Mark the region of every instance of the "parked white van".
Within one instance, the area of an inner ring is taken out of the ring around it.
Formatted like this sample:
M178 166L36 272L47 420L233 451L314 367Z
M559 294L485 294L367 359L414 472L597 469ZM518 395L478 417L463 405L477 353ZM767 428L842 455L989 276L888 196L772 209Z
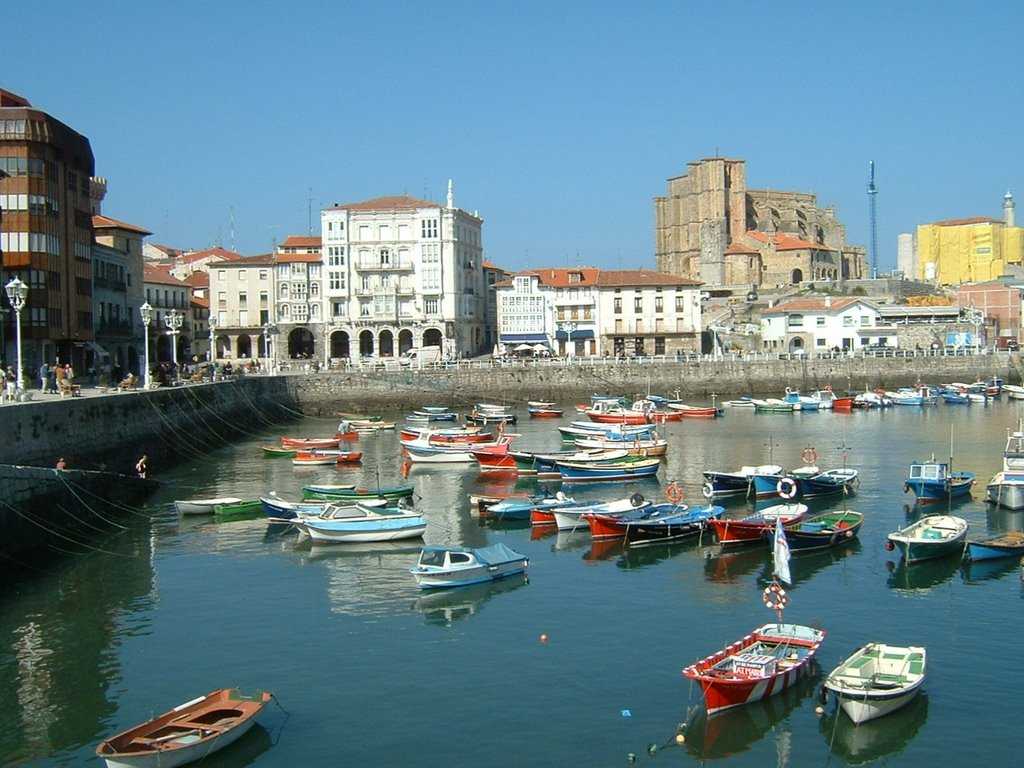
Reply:
M420 367L441 362L442 358L441 346L426 346L421 348L412 348L399 357L399 361L400 365L405 366Z

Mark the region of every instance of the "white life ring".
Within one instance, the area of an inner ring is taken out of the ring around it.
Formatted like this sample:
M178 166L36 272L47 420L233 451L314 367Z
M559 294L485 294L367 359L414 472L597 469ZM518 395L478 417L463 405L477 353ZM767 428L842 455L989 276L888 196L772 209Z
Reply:
M772 610L781 611L788 605L788 597L784 589L778 584L774 583L764 589L763 594L763 599L765 606Z
M705 482L702 487L702 494L706 499L710 499L713 497L714 491L712 484L709 482Z
M796 483L792 478L784 477L779 480L776 487L777 492L780 497L787 500L794 498L796 496L798 488Z

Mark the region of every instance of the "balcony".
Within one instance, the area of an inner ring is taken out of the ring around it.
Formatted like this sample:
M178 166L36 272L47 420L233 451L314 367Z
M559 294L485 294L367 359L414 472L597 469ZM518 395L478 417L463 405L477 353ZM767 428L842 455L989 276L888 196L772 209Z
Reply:
M405 271L412 271L414 268L413 262L408 260L401 261L397 260L392 260L387 263L382 263L378 261L360 261L353 263L356 270L363 271L382 272Z

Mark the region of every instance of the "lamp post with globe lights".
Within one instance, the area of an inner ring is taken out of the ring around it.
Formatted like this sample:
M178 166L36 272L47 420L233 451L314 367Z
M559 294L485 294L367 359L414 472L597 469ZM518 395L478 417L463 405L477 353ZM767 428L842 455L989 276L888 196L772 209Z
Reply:
M216 349L215 348L215 332L217 324L216 318L212 311L211 311L208 318L209 336L209 348L208 361L212 366L214 363Z
M144 328L144 370L143 389L149 389L151 382L149 347L149 330L152 319L153 307L146 301L140 308L140 313Z
M175 379L179 380L179 374L177 358L177 337L182 325L184 317L183 314L173 309L164 316L164 322L167 328L167 332L171 337L171 341L172 363L174 367Z
M20 391L23 387L23 364L21 330L21 312L26 302L28 291L28 286L16 276L4 286L12 308L15 309L17 373L16 389Z

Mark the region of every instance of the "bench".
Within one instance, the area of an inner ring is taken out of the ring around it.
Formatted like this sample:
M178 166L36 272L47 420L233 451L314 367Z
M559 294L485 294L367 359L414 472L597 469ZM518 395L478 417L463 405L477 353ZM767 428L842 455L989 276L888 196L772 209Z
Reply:
M66 380L60 380L58 383L61 396L70 395L74 397L78 397L81 396L81 385L76 384L69 382Z
M136 386L137 379L134 374L130 374L118 384L118 389L121 391L128 391L134 389Z

